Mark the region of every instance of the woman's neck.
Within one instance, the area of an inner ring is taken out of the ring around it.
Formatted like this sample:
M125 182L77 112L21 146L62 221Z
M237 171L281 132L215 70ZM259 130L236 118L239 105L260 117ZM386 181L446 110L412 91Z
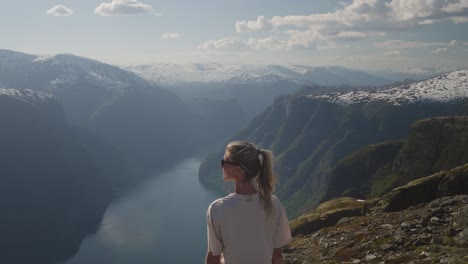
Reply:
M235 193L245 195L249 195L257 193L257 191L252 182L253 181L236 181L235 184Z

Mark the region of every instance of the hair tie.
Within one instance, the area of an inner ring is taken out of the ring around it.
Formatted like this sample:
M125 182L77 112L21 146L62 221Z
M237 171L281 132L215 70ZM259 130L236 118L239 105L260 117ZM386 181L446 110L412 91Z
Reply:
M260 163L260 165L263 165L263 161L265 157L264 156L260 149L257 149L257 157ZM258 155L262 154L261 155L261 156Z

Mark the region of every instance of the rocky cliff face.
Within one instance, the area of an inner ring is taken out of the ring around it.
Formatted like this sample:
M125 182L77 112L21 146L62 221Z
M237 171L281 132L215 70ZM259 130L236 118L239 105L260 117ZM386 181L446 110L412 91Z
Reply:
M425 119L415 122L411 129L408 139L403 142L391 142L368 146L339 161L333 171L329 191L325 197L337 197L332 194L341 193L360 198L364 197L375 199L364 200L348 197L341 197L325 202L313 210L289 222L295 239L288 251L286 263L365 263L464 263L468 261L468 224L466 220L468 211L468 161L465 154L468 126L468 116L452 116ZM395 188L379 198L375 198L373 191L377 188L384 189Z
M452 116L450 117L432 118L419 121L414 124L409 132L409 136L395 160L393 164L393 171L403 178L396 184L400 185L410 180L415 179L464 164L468 162L468 153L465 152L468 147L468 116Z
M323 201L344 195L358 198L373 198L381 196L393 188L407 183L412 180L426 176L464 164L468 162L468 156L465 150L468 148L468 116L450 116L425 119L415 122L410 129L408 138L402 142L393 142L369 145L339 161L330 174L330 183L327 193L324 197Z
M0 210L2 214L0 221L0 262L6 264L41 263L48 264L69 258L76 252L85 236L96 231L107 206L114 195L113 188L121 187L122 181L127 170L118 153L104 143L100 138L85 131L79 131L66 122L62 104L51 98L42 96L31 91L25 91L0 89L0 122L2 126L0 133L0 159L3 163L0 167ZM94 158L108 157L100 161Z

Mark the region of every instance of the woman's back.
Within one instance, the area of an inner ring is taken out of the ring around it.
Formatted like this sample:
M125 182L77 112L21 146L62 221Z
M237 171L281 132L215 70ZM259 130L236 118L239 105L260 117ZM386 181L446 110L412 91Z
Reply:
M273 155L270 150L258 149L254 144L244 141L236 141L228 144L220 164L222 169L224 181L235 181L235 193L229 195L213 202L208 209L207 216L208 238L208 251L205 263L219 264L223 253L226 264L259 264L282 263L282 247L288 244L291 240L291 234L284 208L277 197L273 196L276 178L273 172Z
M254 264L271 263L274 248L278 248L283 246L291 240L287 218L283 207L280 202L276 197L272 196L272 210L269 215L264 209L258 193L250 195L242 195L233 193L212 203L208 210L207 218L209 225L213 229L208 233L212 235L208 238L209 248L222 250L226 263L237 263Z

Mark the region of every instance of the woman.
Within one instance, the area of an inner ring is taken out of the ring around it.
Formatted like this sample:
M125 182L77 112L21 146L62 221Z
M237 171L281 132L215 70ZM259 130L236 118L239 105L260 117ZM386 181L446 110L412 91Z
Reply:
M228 143L221 165L222 166L224 181L235 181L235 192L213 202L209 207L207 213L208 245L208 252L206 258L206 264L219 264L223 255L226 264L272 264L283 263L282 248L291 241L291 234L285 210L278 198L272 195L277 178L273 174L273 156L271 152L263 149L259 149L251 143L242 141Z

